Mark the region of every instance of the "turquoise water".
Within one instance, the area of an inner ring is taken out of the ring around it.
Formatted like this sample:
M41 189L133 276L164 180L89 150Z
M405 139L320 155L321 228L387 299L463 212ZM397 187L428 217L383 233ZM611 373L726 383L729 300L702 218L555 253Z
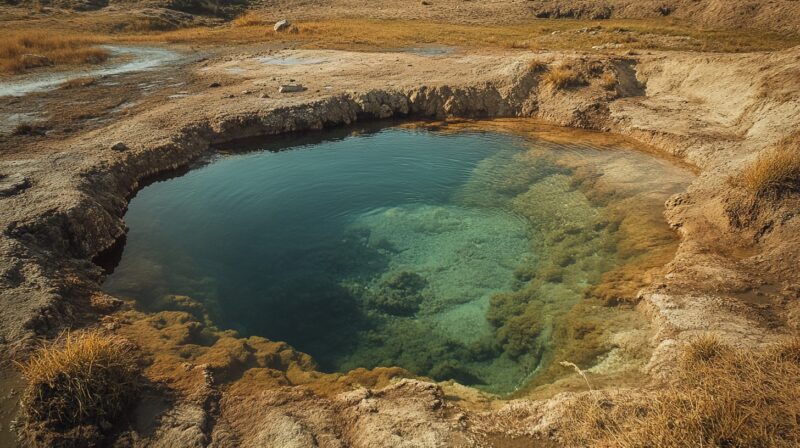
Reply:
M487 132L438 133L390 128L376 132L348 135L321 134L314 139L281 139L254 152L222 154L181 176L146 186L131 202L125 218L129 230L121 260L103 286L111 293L136 299L147 310L169 309L172 295L187 295L203 304L211 321L218 327L284 341L313 356L323 371L347 371L356 367L399 366L439 380L452 379L493 392L511 392L535 371L546 347L547 331L535 336L539 343L512 350L486 316L493 295L520 289L529 280L519 272L540 262L552 209L569 208L574 224L592 226L601 210L568 182L572 169L554 157L529 155L532 144L550 154L580 155L609 153L591 148L546 144L507 134ZM553 294L566 304L579 298L580 290L615 264L594 262L565 287L559 279L549 286L570 291ZM543 207L518 204L530 198L531 191L542 197Z

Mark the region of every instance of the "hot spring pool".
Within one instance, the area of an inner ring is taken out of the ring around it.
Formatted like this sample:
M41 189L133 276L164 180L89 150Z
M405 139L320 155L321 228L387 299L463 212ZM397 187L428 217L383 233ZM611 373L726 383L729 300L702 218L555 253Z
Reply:
M356 367L397 366L439 380L451 379L495 393L509 393L525 383L552 351L552 336L559 318L583 298L587 290L605 281L603 276L675 243L660 214L666 197L684 188L691 174L651 155L631 150L601 148L583 143L552 143L526 135L477 129L437 132L394 127L371 132L266 139L254 153L224 152L185 174L146 186L133 198L125 218L129 231L119 263L103 284L107 292L134 299L146 310L192 309L219 328L285 341L314 357L324 371L347 371ZM643 220L625 223L633 208ZM631 231L643 244L627 247Z

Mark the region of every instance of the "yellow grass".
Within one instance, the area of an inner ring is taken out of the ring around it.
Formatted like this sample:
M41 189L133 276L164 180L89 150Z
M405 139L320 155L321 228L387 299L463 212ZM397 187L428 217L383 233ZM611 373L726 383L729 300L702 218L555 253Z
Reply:
M261 13L254 11L249 11L239 16L232 21L232 25L235 27L245 27L264 26L273 25Z
M109 421L119 415L130 403L136 392L137 370L131 346L125 341L115 337L107 336L97 331L68 334L59 341L43 346L25 362L20 364L20 369L28 384L20 402L27 424L51 422L62 427L84 424L96 424Z
M603 88L607 90L614 90L617 84L617 78L615 74L611 72L605 72L601 78L600 83Z
M580 83L580 77L575 71L567 67L559 67L551 70L544 75L542 79L543 84L554 90L559 90L574 86Z
M93 46L102 39L92 35L76 33L66 33L28 30L8 33L0 41L0 73L19 73L38 66L48 65L98 63L106 60L109 55L108 51ZM36 55L44 58L26 56L24 55Z
M533 59L529 62L528 66L528 70L531 72L536 73L545 71L547 68L547 64L544 63L538 60Z
M732 51L777 50L800 44L800 36L794 36L738 30L726 31L709 31L688 28L667 20L536 20L513 24L481 25L409 20L385 20L350 18L342 19L323 19L296 23L298 33L275 33L272 28L275 17L270 18L269 10L248 12L228 23L219 26L186 28L167 30L169 24L152 22L149 18L102 15L69 16L67 20L56 15L22 21L2 23L8 33L47 30L47 34L55 36L95 33L89 36L94 40L106 42L179 43L202 45L244 44L258 42L284 42L303 48L322 48L363 50L392 49L425 45L445 45L469 48L579 50L593 51L592 46L609 43L621 43L633 49ZM588 27L596 27L598 34L574 32Z
M787 193L800 191L800 131L783 140L777 145L763 154L753 163L744 169L741 175L741 182L746 190L757 197L775 198Z
M598 22L585 20L538 20L520 24L496 25L467 25L421 21L359 19L330 19L295 23L299 29L297 34L275 33L272 28L272 21L267 21L258 13L247 13L229 25L211 28L188 28L133 37L133 40L175 43L216 44L246 43L272 41L294 43L303 48L367 49L397 48L424 45L445 45L469 48L581 50L591 51L591 46L612 42L627 42L630 38L611 31L623 27L635 35L642 34L666 37L689 36L693 40L682 40L666 45L641 39L629 44L631 48L656 49L687 49L717 51L745 51L778 49L800 44L799 37L730 31L722 32L701 31L649 21L615 20ZM605 32L594 35L587 33L568 33L588 26L598 26ZM120 36L116 39L129 40L130 36ZM560 31L558 35L552 35L552 31Z
M582 397L564 418L562 435L567 446L606 447L793 447L800 446L800 340L796 339L770 348L756 351L734 349L709 335L690 343L673 379L674 383L664 388L647 392L633 400L618 399L611 393L595 391Z

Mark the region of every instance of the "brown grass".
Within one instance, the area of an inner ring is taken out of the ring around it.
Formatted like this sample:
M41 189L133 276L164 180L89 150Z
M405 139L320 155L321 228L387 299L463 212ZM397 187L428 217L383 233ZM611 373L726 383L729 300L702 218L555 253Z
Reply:
M800 37L759 33L701 31L654 21L612 20L599 23L586 20L539 20L522 24L490 25L471 25L424 21L359 19L325 19L298 23L299 33L289 35L272 32L273 23L257 12L249 12L234 20L234 25L209 28L188 28L134 37L136 41L150 41L174 43L215 44L249 43L267 41L290 41L303 48L366 49L396 48L423 45L448 45L469 48L512 48L569 50L573 49L590 50L592 46L623 38L613 30L622 27L637 35L668 37L688 36L693 39L662 44L657 40L641 39L630 44L631 48L676 50L745 51L778 49L800 44ZM601 33L596 35L569 32L594 25L599 26ZM130 35L118 38L130 40ZM558 35L552 35L552 31L560 31Z
M567 446L644 447L795 447L800 445L800 340L794 340L762 350L738 350L724 344L712 336L704 336L690 343L675 372L675 383L662 389L648 392L638 398L618 400L611 392L594 392L581 397L566 414L562 436Z
M102 41L125 42L139 42L190 43L196 45L233 44L271 41L290 42L301 48L317 48L370 50L428 45L448 45L469 48L523 48L535 50L591 50L592 46L608 43L625 43L627 49L695 50L716 51L766 51L788 48L800 44L800 36L744 30L713 31L688 28L668 19L636 20L540 20L498 25L457 24L422 20L383 20L359 18L326 18L298 23L299 33L274 33L268 11L252 11L242 15L229 24L219 26L186 28L164 31L164 26L147 21L139 24L135 16L111 15L60 16L55 12L39 17L3 23L6 34L27 30L31 31L46 30L53 35L96 33L94 37ZM596 27L598 34L576 32L587 27Z
M134 33L160 32L173 30L177 28L175 24L167 20L156 17L135 17L119 25L118 29L125 32Z
M796 132L764 152L751 164L746 167L737 175L732 176L727 180L731 186L736 189L733 197L726 206L726 212L732 225L740 228L753 225L759 221L762 214L779 205L781 199L788 195L800 193L800 132Z
M551 70L544 75L542 79L543 84L554 90L561 90L578 85L581 81L579 75L572 69L568 67L559 67Z
M31 425L49 422L59 428L66 428L83 424L103 424L113 420L130 404L136 393L138 373L131 345L122 339L105 335L96 330L65 335L60 340L42 347L20 366L23 375L27 381L27 386L22 396L21 402L25 423Z
M232 22L233 27L246 27L265 26L269 26L274 25L266 19L263 14L252 10L244 13L236 18Z
M614 90L617 85L617 78L615 74L611 72L607 72L602 75L600 80L600 84L604 89L609 90Z
M773 148L763 154L753 163L744 169L741 174L741 183L746 190L757 197L777 198L786 193L800 191L800 131L784 139Z
M531 72L536 73L543 72L547 70L547 64L538 60L534 59L535 60L531 60L528 64L528 70Z
M0 73L19 73L38 66L49 65L99 63L105 61L109 55L108 51L92 46L100 40L96 37L91 35L38 31L19 31L10 33L0 40ZM25 55L31 55L42 56L43 58L26 57Z

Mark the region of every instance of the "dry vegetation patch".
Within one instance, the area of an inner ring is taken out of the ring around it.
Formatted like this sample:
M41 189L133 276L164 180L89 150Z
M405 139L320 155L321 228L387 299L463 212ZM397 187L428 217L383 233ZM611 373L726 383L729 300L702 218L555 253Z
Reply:
M304 48L344 49L349 50L398 48L425 45L444 45L471 48L574 50L592 51L593 46L619 42L625 43L625 48L678 50L737 51L774 50L800 44L800 37L729 31L721 32L696 30L655 21L631 20L611 20L600 23L587 20L539 20L522 24L484 25L448 23L420 20L386 20L343 18L327 18L296 22L299 32L290 34L273 32L274 18L268 11L250 10L224 26L182 28L164 32L157 30L136 36L116 35L113 40L126 41L205 44L229 44L271 41L292 42ZM591 24L598 28L597 34L578 32ZM101 24L87 24L91 29L102 28Z
M95 425L106 426L131 404L137 393L138 371L132 345L121 338L106 335L96 330L65 335L56 342L42 346L26 362L18 364L28 384L21 398L21 407L23 415L23 430L36 430L42 426L64 431L79 425Z
M554 90L560 90L579 85L583 81L576 71L566 65L553 69L548 72L541 78L544 85Z
M674 382L662 389L646 392L637 399L617 401L610 393L594 392L581 397L565 417L563 437L568 446L661 447L796 447L800 442L800 338L759 351L736 349L721 342L713 336L704 336L690 343L675 373Z
M254 11L249 11L239 16L232 21L232 25L235 27L243 27L266 26L270 26L274 24L267 20L261 13Z
M780 200L789 195L800 193L800 132L796 132L780 141L777 145L765 151L752 163L744 168L740 174L729 177L729 182L734 188L738 188L744 191L730 201L727 208L727 212L733 225L741 227L755 222L763 212L778 205Z
M741 176L741 182L745 189L752 194L759 197L776 198L786 193L800 191L800 131L782 140L778 145L764 153L753 163L744 169Z
M602 75L600 80L600 84L604 89L609 90L613 90L616 88L618 81L616 75L612 72L607 72Z
M48 31L35 31L29 30L9 33L0 42L0 73L20 73L32 68L52 65L98 63L105 61L109 56L109 51L95 46L100 40L97 36L85 34L63 33Z

